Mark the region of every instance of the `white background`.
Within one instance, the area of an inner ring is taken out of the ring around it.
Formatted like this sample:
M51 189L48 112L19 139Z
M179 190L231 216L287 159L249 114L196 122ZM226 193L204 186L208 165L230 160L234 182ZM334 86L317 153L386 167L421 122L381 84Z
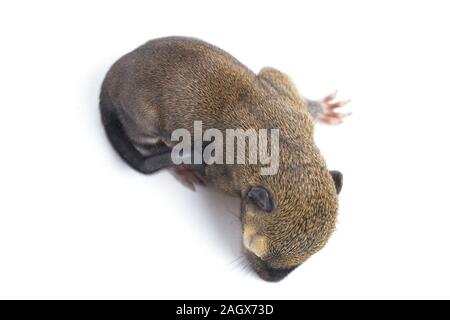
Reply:
M229 1L84 1L26 1L2 2L0 9L1 50L0 55L1 150L0 167L0 298L265 298L450 298L449 126L450 22L448 1L290 1ZM343 125L335 127L317 126L316 141L331 168L341 170L345 176L337 230L326 247L280 283L266 283L252 274L243 259L235 261L240 255L240 229L236 203L204 190L191 192L166 171L148 177L134 172L121 161L107 142L99 120L98 103L99 86L109 66L122 55L150 39L170 35L186 35L198 37L225 49L256 72L267 64L289 73L305 95L316 99L338 88L340 97L354 99L348 109L354 113Z

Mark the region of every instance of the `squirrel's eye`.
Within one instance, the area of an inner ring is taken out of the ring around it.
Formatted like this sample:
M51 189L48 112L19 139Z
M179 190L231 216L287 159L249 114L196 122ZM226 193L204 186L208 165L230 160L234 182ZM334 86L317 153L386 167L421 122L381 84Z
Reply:
M268 212L272 212L273 208L273 205L272 200L267 190L261 187L252 187L248 193L247 198L254 203L257 207L263 211Z

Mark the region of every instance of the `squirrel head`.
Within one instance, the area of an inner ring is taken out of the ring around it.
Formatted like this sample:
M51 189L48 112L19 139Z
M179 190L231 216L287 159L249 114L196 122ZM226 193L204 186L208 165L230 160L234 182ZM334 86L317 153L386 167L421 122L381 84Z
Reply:
M338 171L328 171L317 149L314 147L308 151L308 161L294 165L292 159L288 161L289 167L281 165L277 174L270 176L262 176L249 182L247 188L242 194L241 216L243 228L243 250L252 267L262 279L269 281L279 281L324 246L335 228L338 206L337 196L342 187L342 174Z
M246 119L243 128L262 127L279 129L279 145L274 150L278 151L278 171L271 175L261 175L261 165L233 166L233 188L241 197L241 214L243 230L243 251L252 267L263 280L279 281L323 247L335 229L338 207L338 194L342 187L342 174L337 171L329 171L321 154L314 142L314 122L304 104L297 105L282 97L268 98L264 103L249 103L252 107L238 109L250 112L241 118Z

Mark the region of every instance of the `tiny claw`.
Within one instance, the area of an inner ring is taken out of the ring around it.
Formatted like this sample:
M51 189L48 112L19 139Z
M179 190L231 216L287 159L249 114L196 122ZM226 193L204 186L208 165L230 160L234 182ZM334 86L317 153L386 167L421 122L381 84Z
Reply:
M336 98L338 91L339 90L335 90L334 92L328 95L324 98L323 99L324 102L329 102Z
M345 113L339 113L329 110L328 112L324 113L324 115L322 116L327 117L338 118L342 119L347 117L351 115L352 114L351 112Z
M194 184L189 182L185 182L184 185L188 188L194 192L196 192L196 189Z
M340 108L350 103L351 101L351 99L348 99L348 100L336 102L337 103L333 103L329 105L329 108L332 109Z
M194 183L192 181L192 177L188 174L190 173L183 173L183 175L180 174L178 177L178 180L185 186L191 190L195 192L196 191Z
M333 117L323 116L325 117L320 117L318 120L322 123L330 125L338 125L342 123L343 121L341 117Z
M172 172L176 179L180 181L182 184L190 189L195 192L196 191L195 184L204 185L206 185L206 181L204 177L196 170L191 167L182 165L180 165L180 166L172 168Z

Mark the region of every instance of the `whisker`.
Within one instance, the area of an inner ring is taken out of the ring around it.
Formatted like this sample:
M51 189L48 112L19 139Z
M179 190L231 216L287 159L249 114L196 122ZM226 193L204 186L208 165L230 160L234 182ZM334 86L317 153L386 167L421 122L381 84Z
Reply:
M244 272L245 272L245 271L249 265L247 260L242 261L243 265L241 267L241 271Z
M237 218L238 218L239 222L240 220L240 216L239 212L236 212L232 210L227 208L228 209L226 209L228 213L229 213L233 216Z
M228 265L230 265L230 266L237 262L237 261L243 257L242 255L240 256L239 256L231 261Z
M240 256L235 259L230 263L227 265L232 269L230 270L235 270L242 265L243 262L245 257L242 255Z

